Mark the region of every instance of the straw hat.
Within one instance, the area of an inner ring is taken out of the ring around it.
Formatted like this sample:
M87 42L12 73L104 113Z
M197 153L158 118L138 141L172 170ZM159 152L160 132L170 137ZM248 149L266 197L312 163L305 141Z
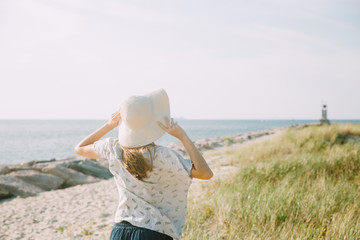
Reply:
M157 124L158 120L163 124L165 115L170 120L170 114L169 99L167 94L164 89L159 89L142 96L131 96L122 103L119 110L121 117L119 124L119 141L120 145L130 147L144 146L157 140L165 133Z

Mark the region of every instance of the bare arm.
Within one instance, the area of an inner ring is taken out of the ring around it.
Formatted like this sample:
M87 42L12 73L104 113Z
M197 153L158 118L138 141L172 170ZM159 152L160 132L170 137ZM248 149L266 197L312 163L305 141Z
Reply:
M169 134L177 138L181 141L189 155L193 165L190 176L193 178L206 179L210 179L213 175L213 173L209 167L207 163L201 154L186 133L178 124L173 122L173 118L169 124L169 121L166 117L165 119L165 125L164 125L159 122L158 123L159 127L161 128Z
M99 158L99 157L96 153L94 147L94 142L98 141L100 139L107 133L113 129L117 126L121 118L120 113L118 112L114 112L111 116L108 122L106 123L98 129L86 137L81 141L79 143L75 148L74 151L78 154L85 157L92 158Z

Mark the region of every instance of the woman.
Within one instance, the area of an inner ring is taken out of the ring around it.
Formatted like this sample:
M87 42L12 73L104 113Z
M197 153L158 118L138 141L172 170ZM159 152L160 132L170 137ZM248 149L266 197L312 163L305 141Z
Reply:
M209 179L214 175L204 159L185 132L173 119L169 120L170 116L169 98L163 88L142 96L132 96L123 102L119 111L112 114L108 122L80 142L74 149L77 154L90 158L107 158L109 162L109 168L114 177L119 192L119 204L115 216L115 222L110 239L125 239L129 240L142 239L180 239L185 223L188 191L192 178ZM180 140L188 153L190 160L184 158L172 149L154 144L165 132ZM118 138L108 138L100 140L103 136L119 125L119 133Z

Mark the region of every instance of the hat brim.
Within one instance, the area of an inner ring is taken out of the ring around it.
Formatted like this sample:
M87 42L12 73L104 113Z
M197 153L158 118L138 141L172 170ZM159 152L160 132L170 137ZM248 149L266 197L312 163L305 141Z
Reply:
M143 146L154 142L161 137L165 133L158 125L158 121L164 124L164 117L170 118L170 112L169 99L167 94L164 89L160 89L143 95L151 100L153 108L152 109L152 115L148 122L145 126L140 129L135 130L131 129L125 124L120 120L119 127L119 132L118 136L119 140L119 144L122 146L132 147ZM120 113L121 115L121 108Z

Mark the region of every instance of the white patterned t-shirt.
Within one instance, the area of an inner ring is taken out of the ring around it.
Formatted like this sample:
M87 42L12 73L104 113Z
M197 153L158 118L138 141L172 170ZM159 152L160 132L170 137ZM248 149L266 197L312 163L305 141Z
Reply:
M115 222L127 221L136 226L146 228L166 234L176 239L180 239L184 227L186 215L188 189L191 183L190 172L192 167L192 163L189 159L185 159L175 151L169 148L161 146L156 146L155 157L153 163L153 171L147 173L148 177L142 180L137 179L127 171L121 161L121 157L122 151L117 138L107 138L94 143L95 151L100 158L105 158L109 160L109 170L114 176L118 191L119 197L119 202L115 216ZM143 154L145 158L149 159L149 153L145 150Z

